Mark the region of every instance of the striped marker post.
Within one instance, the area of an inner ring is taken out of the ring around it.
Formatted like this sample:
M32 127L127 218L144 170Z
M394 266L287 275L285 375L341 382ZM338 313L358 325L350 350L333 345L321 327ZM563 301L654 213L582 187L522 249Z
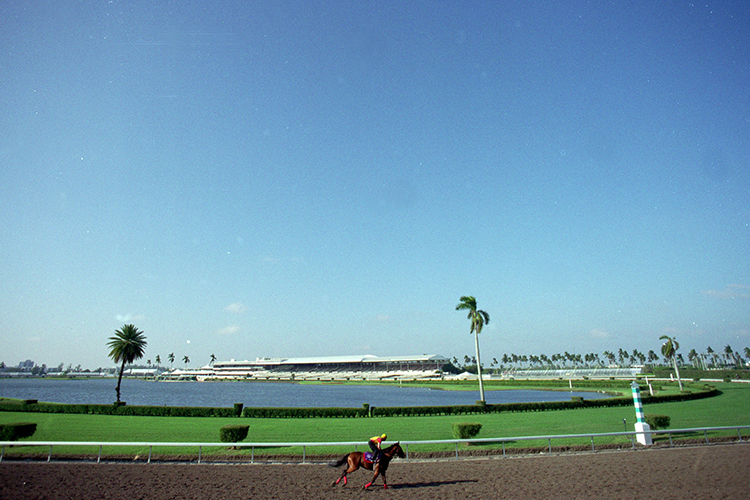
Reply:
M641 398L640 389L637 383L634 380L631 384L632 393L636 412L636 422L635 424L636 438L639 443L643 445L652 445L652 440L650 430L650 426L646 423L644 415L643 407Z

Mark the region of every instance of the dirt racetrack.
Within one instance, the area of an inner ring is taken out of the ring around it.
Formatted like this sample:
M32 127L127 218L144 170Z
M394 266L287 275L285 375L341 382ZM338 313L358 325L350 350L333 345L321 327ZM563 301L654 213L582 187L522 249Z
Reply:
M352 473L348 486L330 487L341 470L318 464L288 465L137 463L128 464L3 461L0 465L0 498L6 500L29 499L157 499L161 500L220 499L341 499L364 498L441 499L557 499L635 499L644 500L749 498L750 492L750 445L746 443L718 445L602 452L585 454L524 456L509 458L409 462L394 460L388 472L389 489L384 490L380 479L366 492L361 487L371 478L371 473L363 470Z

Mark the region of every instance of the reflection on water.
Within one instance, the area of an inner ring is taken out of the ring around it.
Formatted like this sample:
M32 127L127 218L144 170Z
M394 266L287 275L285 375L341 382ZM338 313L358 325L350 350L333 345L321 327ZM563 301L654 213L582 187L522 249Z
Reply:
M473 404L479 397L478 391L460 391L392 386L374 386L331 384L304 384L276 382L158 382L135 379L123 379L121 389L121 399L131 405L230 407L237 402L252 407L360 407L364 402L374 406L420 406ZM40 401L85 404L111 404L115 399L116 379L66 380L38 379L0 379L0 397L27 399L36 399ZM563 401L577 395L589 399L600 399L608 395L592 392L523 390L509 390L499 391L485 390L486 403L493 404L519 402Z

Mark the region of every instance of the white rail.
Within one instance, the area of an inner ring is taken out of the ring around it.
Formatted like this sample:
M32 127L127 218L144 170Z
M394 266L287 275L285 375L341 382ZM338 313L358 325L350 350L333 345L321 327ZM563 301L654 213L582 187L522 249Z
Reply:
M0 463L3 459L6 446L40 446L49 447L47 462L51 461L53 447L57 446L98 447L99 451L96 462L101 462L103 447L148 447L149 451L147 463L151 462L153 447L185 447L198 449L198 463L201 463L203 448L225 447L251 448L250 464L255 462L255 449L289 447L302 447L302 463L306 463L306 453L308 448L353 446L356 450L358 446L363 446L362 441L322 442L278 442L274 443L258 442L250 443L240 442L236 443L196 442L110 442L88 441L27 441L1 441ZM632 447L635 448L635 431L623 431L623 432L528 436L462 439L406 441L399 442L404 445L407 461L409 457L409 445L455 444L455 459L459 458L459 444L466 443L487 444L491 443L502 444L502 456L506 456L505 444L509 442L542 440L547 441L549 452L552 453L552 440L563 439L590 438L592 452L596 452L594 438L610 436L626 436L630 438ZM743 442L742 431L750 429L750 425L739 426L705 427L650 431L650 434L668 434L670 442L670 447L674 446L673 435L702 432L706 443L710 445L708 432L737 430L739 441Z

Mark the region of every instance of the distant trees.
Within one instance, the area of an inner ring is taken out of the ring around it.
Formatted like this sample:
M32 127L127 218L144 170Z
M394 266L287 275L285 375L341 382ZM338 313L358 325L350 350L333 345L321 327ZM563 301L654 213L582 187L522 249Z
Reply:
M114 336L109 338L108 346L110 349L109 357L113 359L115 363L121 362L116 390L116 403L120 403L120 396L121 382L124 370L126 364L132 364L134 361L143 357L147 343L143 332L139 330L132 324L126 324L120 330L116 330Z
M583 367L594 368L608 366L627 366L668 364L674 366L676 361L677 367L691 365L695 368L707 369L721 365L731 368L741 369L750 357L750 347L746 347L740 352L727 345L721 354L716 354L709 345L705 353L699 353L696 349L692 349L686 356L687 364L681 353L675 353L674 358L666 356L660 357L653 349L645 353L634 348L630 353L621 348L616 351L608 350L603 351L601 355L594 353L577 354L566 351L549 355L544 353L538 354L527 354L505 353L499 358L493 358L492 367L499 365L494 371L516 369L557 369ZM463 369L472 373L476 373L476 359L465 354ZM454 366L461 367L458 358L454 358Z

